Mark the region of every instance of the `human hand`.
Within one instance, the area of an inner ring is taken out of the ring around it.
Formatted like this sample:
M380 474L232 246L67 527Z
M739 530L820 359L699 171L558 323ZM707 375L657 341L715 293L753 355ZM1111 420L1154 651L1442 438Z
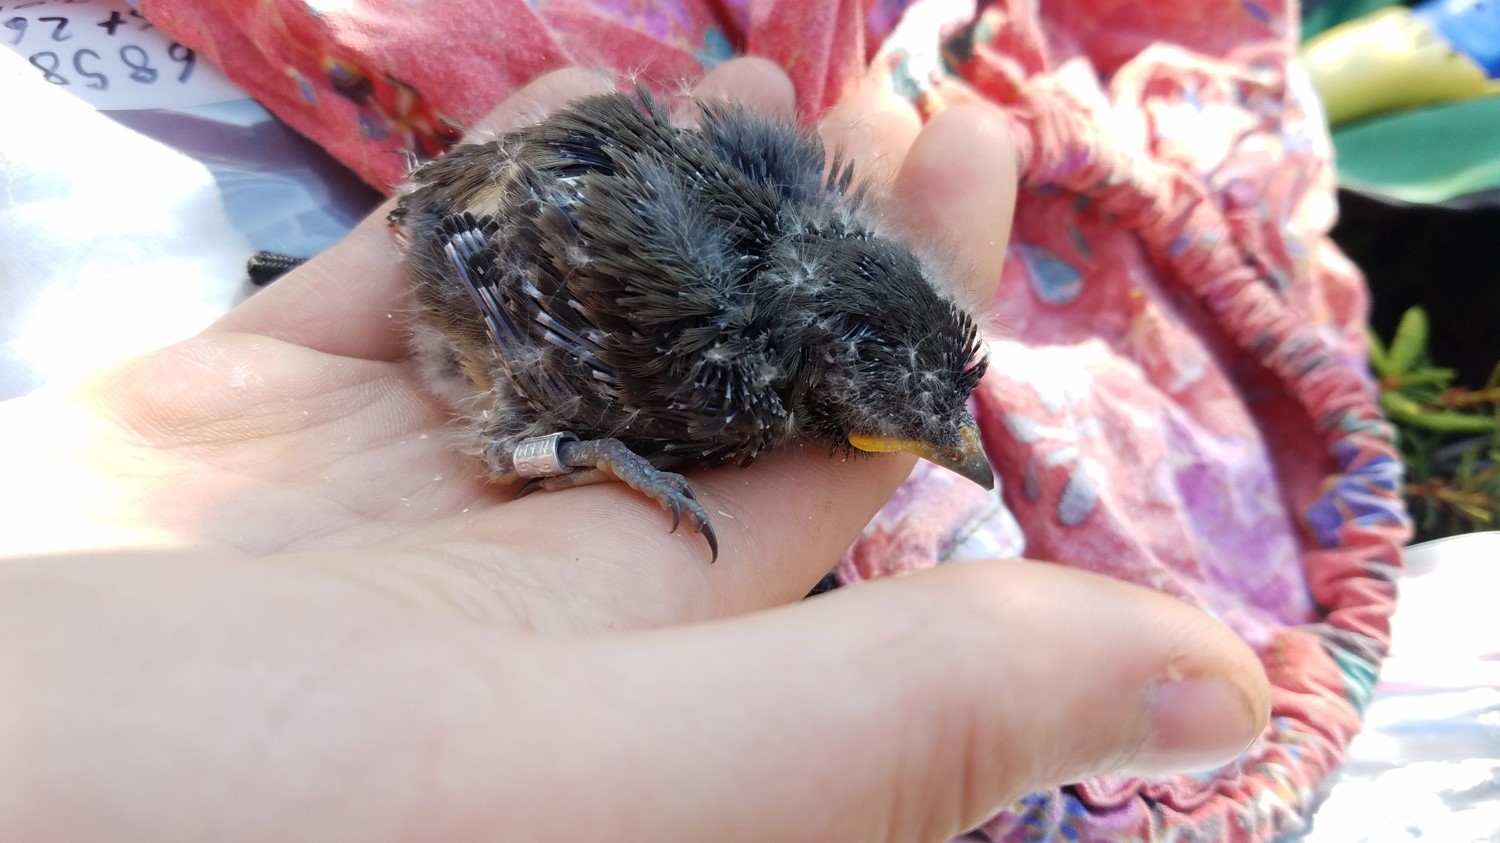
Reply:
M1084 573L1028 562L956 565L798 603L911 468L901 457L835 462L818 448L692 477L721 535L720 563L706 566L697 537L670 533L660 508L614 483L509 501L513 491L486 487L481 466L446 449L447 421L403 364L405 295L398 260L379 211L330 252L263 292L197 338L130 362L83 385L0 404L0 460L8 467L0 599L0 839L562 839L602 831L620 840L937 840L964 829L1028 790L1107 771L1155 772L1228 760L1265 722L1266 684L1252 653L1224 627L1178 601ZM998 274L1016 185L1004 124L982 107L955 108L922 129L912 110L870 89L857 92L825 122L831 141L894 173L890 211L910 234L951 243L975 301ZM590 73L563 71L539 80L491 115L493 129L507 129L607 84ZM789 112L789 82L760 61L722 65L699 92Z

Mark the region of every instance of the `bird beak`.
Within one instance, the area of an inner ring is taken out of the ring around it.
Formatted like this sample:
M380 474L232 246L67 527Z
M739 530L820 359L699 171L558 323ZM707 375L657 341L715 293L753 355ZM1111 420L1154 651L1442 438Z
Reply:
M976 483L988 491L994 488L993 472L984 451L976 422L971 418L965 420L960 429L961 446L954 448L940 447L921 441L871 436L856 433L849 436L849 443L859 450L872 453L903 452L910 453L948 469Z

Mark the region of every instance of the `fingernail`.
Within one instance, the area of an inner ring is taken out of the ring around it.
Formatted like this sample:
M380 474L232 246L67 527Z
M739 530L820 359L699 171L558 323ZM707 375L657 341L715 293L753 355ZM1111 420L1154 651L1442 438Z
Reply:
M1141 754L1127 768L1135 774L1159 774L1199 772L1223 765L1238 757L1256 737L1259 725L1250 700L1238 687L1225 681L1211 678L1162 679L1148 693L1148 709L1151 732Z

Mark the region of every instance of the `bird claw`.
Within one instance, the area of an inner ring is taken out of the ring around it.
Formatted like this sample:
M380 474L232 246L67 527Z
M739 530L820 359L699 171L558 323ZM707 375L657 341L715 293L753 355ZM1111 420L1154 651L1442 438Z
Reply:
M700 533L709 545L711 550L711 555L710 564L716 562L719 551L718 541L714 530L711 524L705 522L700 531Z
M706 512L688 481L679 474L659 470L647 465L638 467L638 471L621 471L621 466L614 466L618 477L637 491L647 496L672 514L673 520L670 532L675 534L684 522L695 532L703 536L708 543L712 553L711 562L717 560L718 548L717 538Z
M658 469L646 459L636 454L617 440L603 439L567 443L565 464L576 471L570 473L529 479L517 492L518 499L542 490L553 491L612 480L622 482L650 499L672 515L671 533L676 533L684 522L706 540L712 552L711 562L716 561L719 550L717 538L706 511L688 481L679 474Z

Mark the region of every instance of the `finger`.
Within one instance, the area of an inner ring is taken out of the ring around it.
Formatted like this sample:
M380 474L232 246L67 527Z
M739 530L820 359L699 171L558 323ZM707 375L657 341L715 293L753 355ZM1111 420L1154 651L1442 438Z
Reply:
M720 64L703 77L692 93L691 99L696 102L729 102L738 104L753 112L790 118L795 112L795 91L791 80L779 66L768 60L756 57L741 57ZM686 126L694 126L698 123L699 111L695 105L687 102L678 111L673 121Z
M702 626L596 639L508 635L412 609L403 599L318 574L306 564L158 554L89 559L15 561L0 572L0 675L13 690L0 723L0 839L278 839L292 822L310 839L381 839L404 836L418 815L429 839L561 840L586 838L603 828L620 841L945 841L1028 791L1104 772L1154 773L1200 768L1231 759L1266 723L1268 686L1252 652L1222 625L1182 602L1095 575L1034 563L970 563L867 585L759 615ZM139 795L176 793L170 808Z
M541 121L550 113L583 97L610 92L615 89L614 77L596 70L580 68L565 68L541 76L518 91L476 124L467 135L464 142L482 142Z
M962 305L981 312L988 307L1001 274L1015 206L1017 183L1015 155L1008 124L1000 110L985 103L957 107L937 114L912 144L895 179L892 217L900 233L912 244L925 247L932 264L947 270L945 280Z
M545 687L533 686L493 715L511 727L487 758L548 758L540 777L527 779L543 792L591 794L583 805L564 795L577 828L609 828L623 840L785 840L946 841L1030 792L1104 773L1156 774L1208 769L1236 757L1268 722L1268 683L1254 653L1231 631L1199 610L1174 599L1095 575L1037 562L960 564L855 588L786 608L731 621L607 640ZM508 815L507 838L527 839L556 821L561 806L543 799ZM618 787L619 771L629 769L632 787ZM641 810L641 793L651 793L650 810ZM605 687L611 703L597 703Z
M863 80L855 89L828 112L817 128L830 154L830 164L835 156L855 163L856 183L866 183L882 188L888 185L899 168L906 153L922 130L921 120L914 107L907 101L895 95L881 77L871 75Z
M329 250L252 297L206 330L208 334L241 332L259 334L336 355L375 360L393 360L406 355L405 315L410 308L401 257L385 221L394 200L385 202ZM470 140L516 129L577 98L613 89L610 79L592 71L570 69L553 72L536 79L479 122Z

